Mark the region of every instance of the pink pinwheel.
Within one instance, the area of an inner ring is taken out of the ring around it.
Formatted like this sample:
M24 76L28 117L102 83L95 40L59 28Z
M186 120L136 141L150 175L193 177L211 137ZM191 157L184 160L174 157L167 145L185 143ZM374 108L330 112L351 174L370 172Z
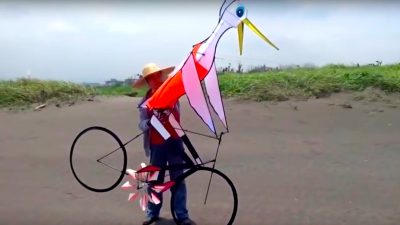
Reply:
M160 200L155 193L161 193L167 190L173 186L175 182L169 181L163 184L152 184L157 181L160 168L151 165L147 166L145 163L141 163L141 169L137 171L128 168L126 172L130 175L128 176L136 182L132 183L129 181L127 181L120 187L124 190L135 191L130 193L128 197L128 201L134 201L139 200L139 204L141 209L145 211L147 207L149 201L155 204L159 204Z

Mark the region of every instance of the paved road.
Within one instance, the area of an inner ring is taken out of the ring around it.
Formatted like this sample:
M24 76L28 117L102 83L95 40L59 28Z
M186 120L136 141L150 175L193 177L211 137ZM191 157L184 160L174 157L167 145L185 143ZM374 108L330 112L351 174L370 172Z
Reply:
M340 103L343 99L339 97L305 102L286 102L277 104L251 103L227 101L226 106L230 132L223 140L217 168L227 174L235 184L239 195L239 209L235 224L308 225L395 225L400 224L400 110L377 103L353 103L352 110L328 103ZM144 216L137 204L126 202L128 192L117 189L104 194L93 193L81 187L72 176L68 162L70 144L79 131L89 126L97 125L104 126L114 131L125 141L137 133L137 115L134 98L110 98L59 109L50 107L39 112L25 112L13 114L0 111L0 224L69 224L140 224ZM140 147L142 143L138 142L128 146L130 168L146 160ZM183 124L195 130L206 131L184 102ZM215 143L198 137L193 137L193 141L205 157L212 154ZM213 213L193 216L198 224L221 224L221 221L207 221L220 213L214 209ZM190 182L189 195L193 198L204 189L199 187L199 179ZM167 203L162 213L164 219L159 224L173 224ZM223 208L220 202L209 200L212 207ZM201 207L200 202L190 206L195 210Z

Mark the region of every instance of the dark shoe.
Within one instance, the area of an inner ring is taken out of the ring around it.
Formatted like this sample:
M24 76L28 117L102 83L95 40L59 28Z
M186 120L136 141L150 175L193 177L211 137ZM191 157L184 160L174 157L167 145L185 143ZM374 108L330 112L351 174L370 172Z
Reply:
M144 225L149 225L159 220L159 217L153 217L151 218L150 218L142 223Z
M195 225L195 223L188 218L185 219L180 222L180 225Z

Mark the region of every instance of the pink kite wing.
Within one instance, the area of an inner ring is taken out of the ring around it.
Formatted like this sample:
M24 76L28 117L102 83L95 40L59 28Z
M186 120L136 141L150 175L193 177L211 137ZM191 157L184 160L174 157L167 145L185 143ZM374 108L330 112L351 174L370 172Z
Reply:
M154 171L156 172L151 172L148 178L148 181L154 181L158 180L159 171Z
M132 202L137 200L138 196L139 198L139 193L135 192L137 193L130 193L128 199L128 201Z
M154 204L160 204L161 202L159 198L153 193L151 193L151 199Z
M162 169L160 168L152 165L148 165L137 171L138 176L142 178L140 179L144 179L144 177L148 178L145 180L150 181L154 181L158 179L159 171Z
M160 185L155 185L152 187L152 191L153 190L158 193L161 193L164 188L164 186Z
M129 181L126 181L121 187L121 189L126 190L131 190L136 188L136 185L132 185Z
M154 185L151 187L154 191L158 193L167 191L168 190L173 186L175 185L175 182L173 181L169 181L165 183L160 185Z
M206 76L204 80L208 97L209 97L210 103L221 121L227 129L227 125L224 108L223 104L217 76L216 68L215 67L215 63L213 63L208 75Z
M132 179L136 180L137 179L137 175L136 171L131 169L127 169L126 172L130 175Z
M216 132L212 118L205 98L197 71L194 59L191 54L182 69L182 79L186 94L188 98L189 102L191 106L214 134L217 133Z
M139 203L142 210L145 211L147 207L148 201L149 200L147 195L143 195L140 199Z
M137 173L150 172L160 171L161 170L160 167L155 166L151 165L147 165L149 166L146 166L138 170Z

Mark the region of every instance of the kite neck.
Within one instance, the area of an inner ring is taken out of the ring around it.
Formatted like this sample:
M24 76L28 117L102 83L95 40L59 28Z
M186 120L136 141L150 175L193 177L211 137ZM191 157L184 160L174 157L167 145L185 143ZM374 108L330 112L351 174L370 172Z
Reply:
M199 60L204 56L207 54L212 54L214 57L215 53L215 52L218 42L222 36L228 29L233 28L227 23L226 23L222 20L221 20L207 40L203 43L201 45L198 51L197 59ZM211 57L209 56L207 55L207 57ZM206 66L210 66L212 65L208 65Z
M226 24L223 20L219 22L217 26L214 30L212 34L211 34L209 38L206 42L210 47L214 47L215 48L218 43L219 40L226 31L232 27L227 23Z

